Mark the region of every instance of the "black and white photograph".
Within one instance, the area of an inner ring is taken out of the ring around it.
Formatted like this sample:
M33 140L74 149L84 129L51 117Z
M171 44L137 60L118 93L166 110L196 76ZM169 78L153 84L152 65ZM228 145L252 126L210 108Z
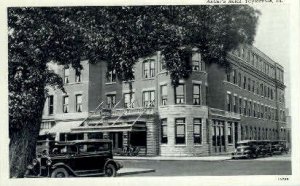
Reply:
M299 113L298 73L299 53L299 3L286 0L261 1L257 0L208 0L198 2L178 4L138 4L126 3L104 4L99 2L66 4L44 3L7 3L2 8L6 16L3 21L4 31L4 62L1 67L1 81L6 82L1 93L3 120L1 142L1 181L6 185L39 184L53 185L72 181L80 185L106 184L127 185L177 184L182 185L214 185L201 179L218 180L215 185L299 185L299 144L297 120Z

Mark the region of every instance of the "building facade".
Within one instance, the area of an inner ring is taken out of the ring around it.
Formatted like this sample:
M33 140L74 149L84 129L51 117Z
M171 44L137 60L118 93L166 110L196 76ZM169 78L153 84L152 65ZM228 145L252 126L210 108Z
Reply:
M228 59L231 65L231 70L226 70L216 64L206 64L201 58L201 54L195 50L191 57L192 73L188 79L182 79L177 87L172 86L170 76L164 68L162 57L159 51L152 56L139 60L134 67L135 79L129 82L120 82L116 77L115 72L108 72L104 61L89 65L88 60L82 61L83 69L79 77L73 69L59 67L57 72L64 79L66 94L58 90L50 90L45 106L42 127L41 136L52 136L57 140L62 141L83 139L108 138L112 139L115 151L120 150L128 146L139 146L141 155L154 156L204 156L218 154L225 154L233 151L237 141L248 139L281 139L286 132L284 93L285 86L283 82L283 67L276 63L256 48L251 46L241 46L239 49L228 54Z

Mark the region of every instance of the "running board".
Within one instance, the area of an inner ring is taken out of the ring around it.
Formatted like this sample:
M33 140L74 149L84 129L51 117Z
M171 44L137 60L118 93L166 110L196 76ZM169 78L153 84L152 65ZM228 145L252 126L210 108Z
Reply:
M100 176L104 175L104 173L96 173L82 174L77 174L76 172L77 176L82 177L87 177Z

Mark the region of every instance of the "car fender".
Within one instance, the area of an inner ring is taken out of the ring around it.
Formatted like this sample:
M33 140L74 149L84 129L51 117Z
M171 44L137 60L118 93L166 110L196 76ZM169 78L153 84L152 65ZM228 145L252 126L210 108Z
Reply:
M105 168L106 166L106 165L110 163L114 165L115 166L117 170L121 168L121 167L119 163L112 159L107 159L104 165Z
M72 169L72 168L67 165L63 163L55 163L57 164L53 164L51 167L52 171L53 170L57 168L61 168L59 167L64 168L69 172L69 173L75 175L73 176L77 176L77 175Z

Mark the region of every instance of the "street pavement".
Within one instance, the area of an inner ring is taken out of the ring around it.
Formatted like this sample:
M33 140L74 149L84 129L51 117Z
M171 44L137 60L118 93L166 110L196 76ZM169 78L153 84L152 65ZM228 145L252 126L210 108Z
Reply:
M120 176L163 176L226 176L249 175L291 175L291 167L290 154L286 155L276 155L271 157L267 157L254 159L241 159L237 160L221 159L217 159L217 158L213 161L214 158L203 160L181 160L149 159L123 159L124 168L146 169L155 170L155 172L142 172L137 171L132 174L124 174Z

